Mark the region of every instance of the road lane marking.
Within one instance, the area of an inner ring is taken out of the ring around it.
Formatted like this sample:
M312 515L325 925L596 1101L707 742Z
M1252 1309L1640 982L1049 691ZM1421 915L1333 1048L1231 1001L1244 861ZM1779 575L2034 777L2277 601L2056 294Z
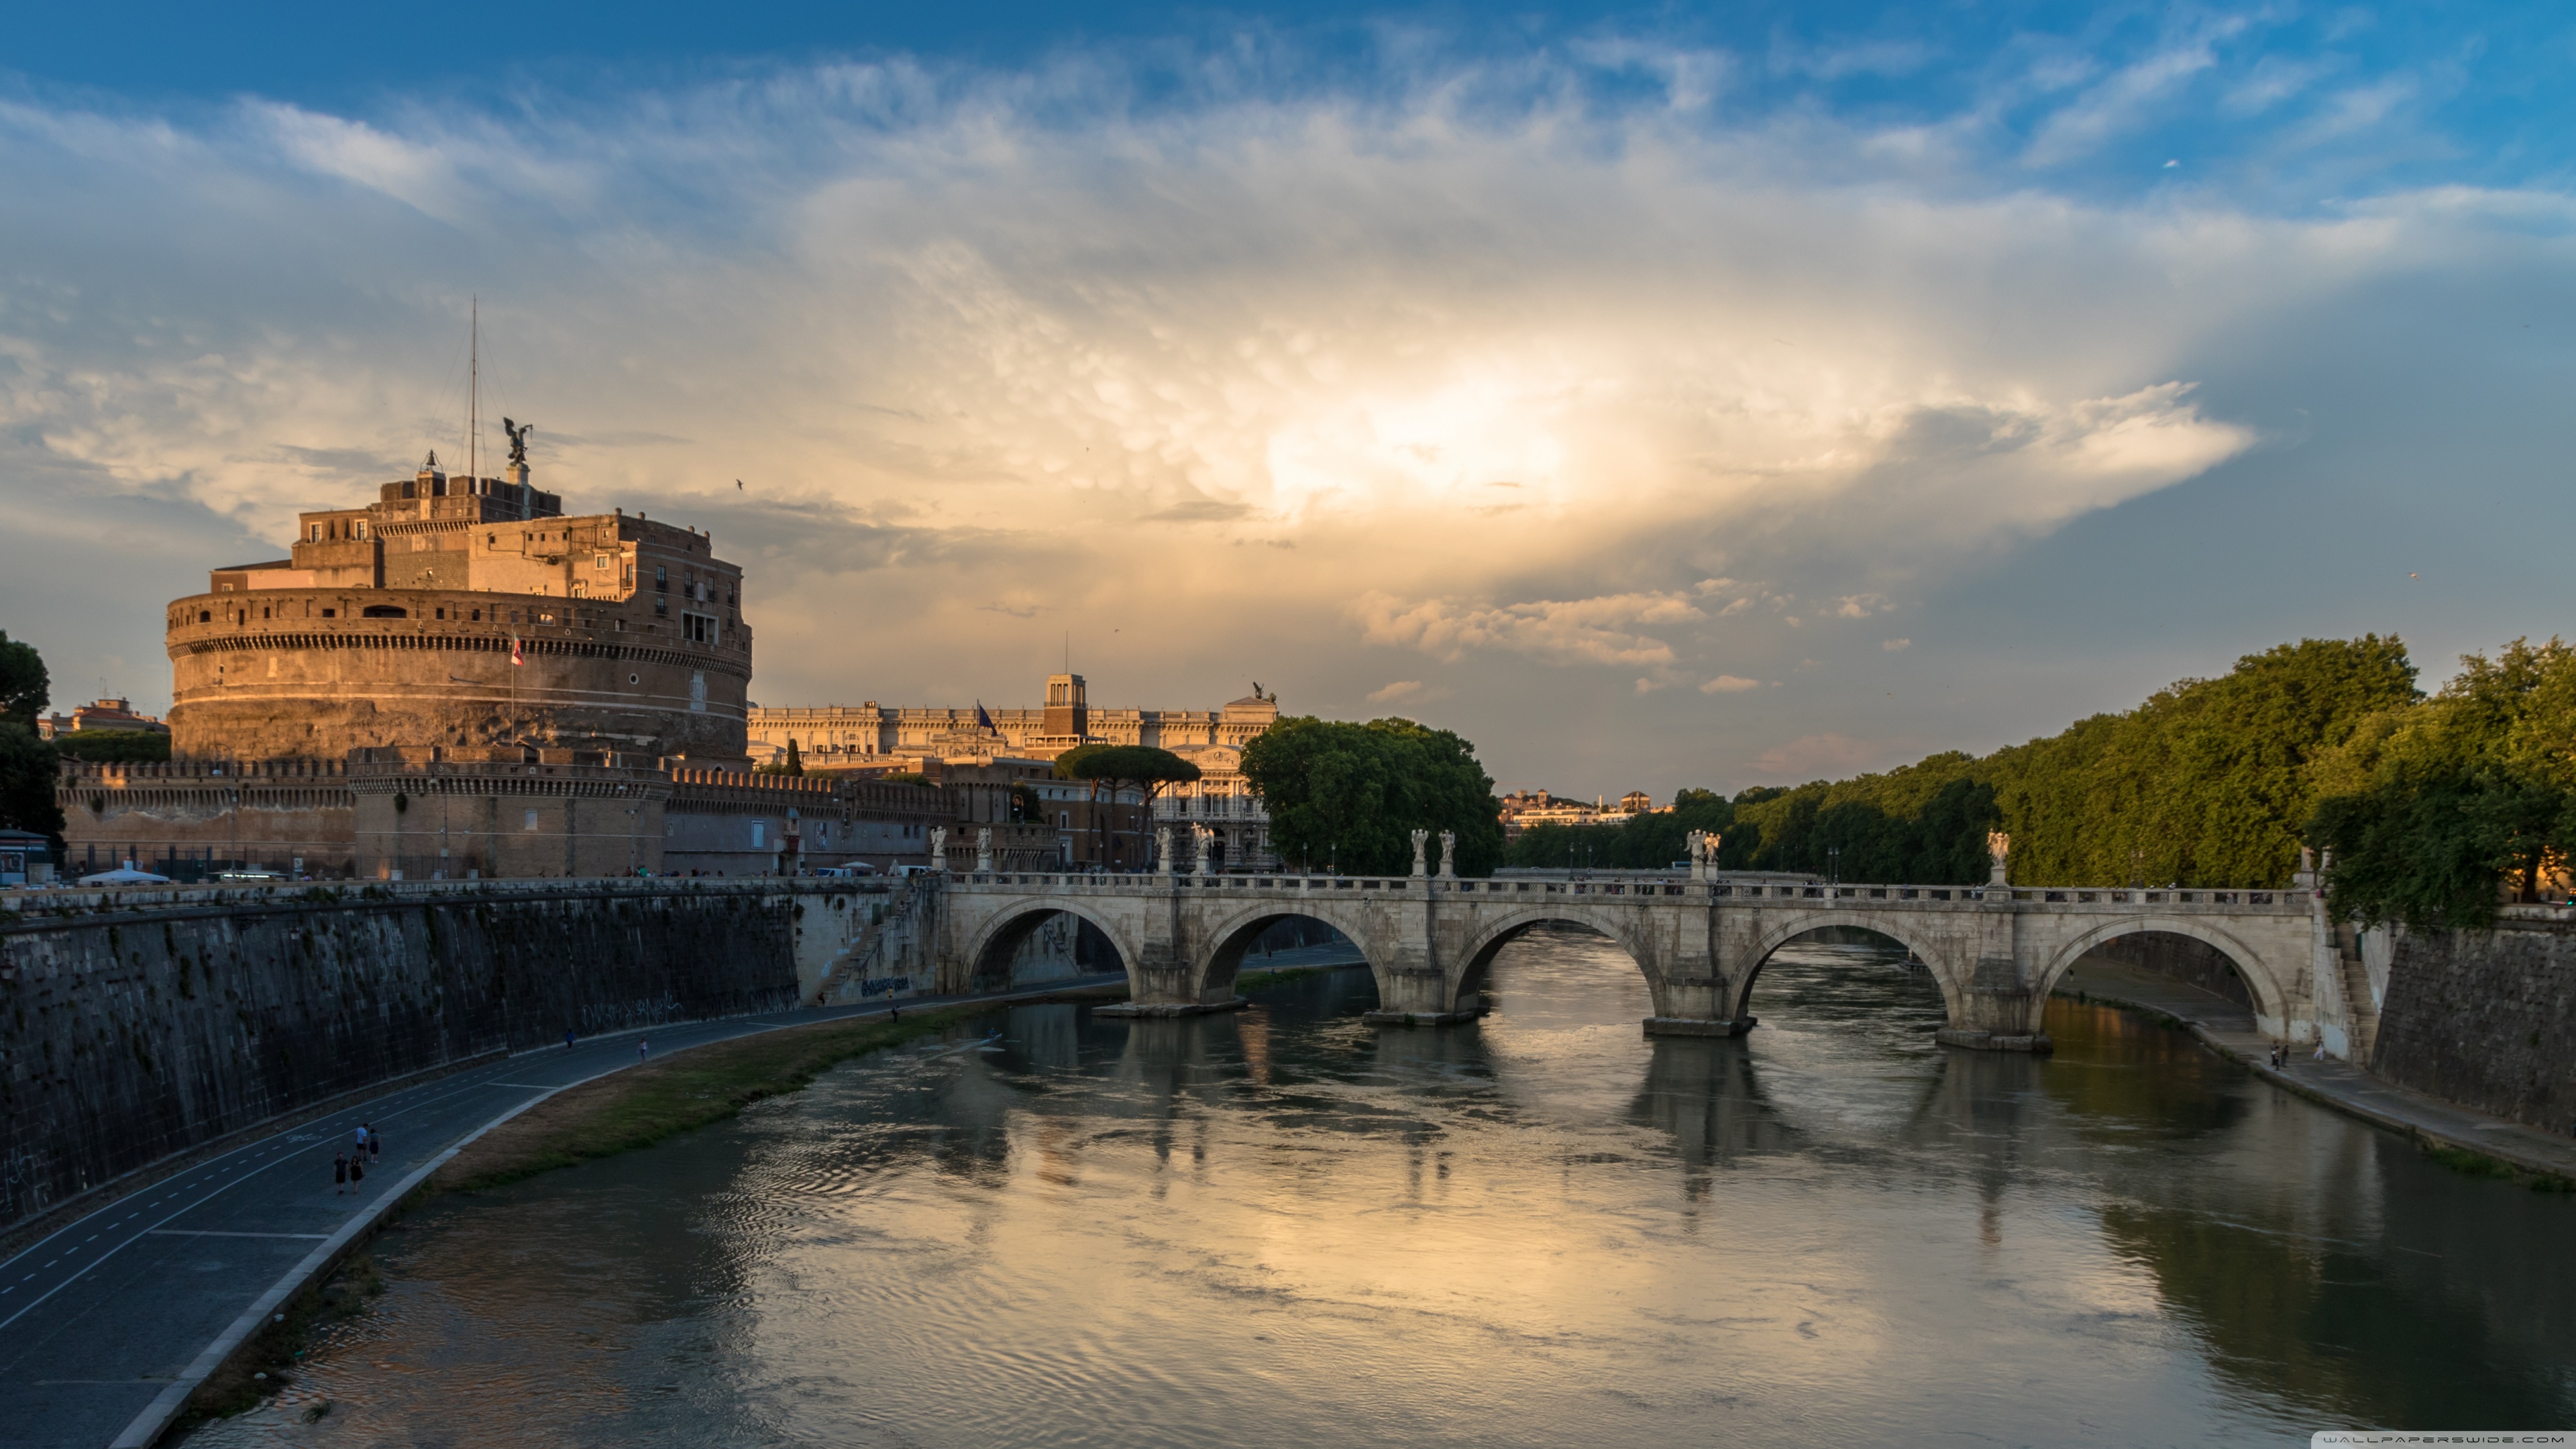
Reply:
M159 1229L148 1230L147 1235L268 1239L326 1240L332 1235L319 1233L255 1232L243 1231Z

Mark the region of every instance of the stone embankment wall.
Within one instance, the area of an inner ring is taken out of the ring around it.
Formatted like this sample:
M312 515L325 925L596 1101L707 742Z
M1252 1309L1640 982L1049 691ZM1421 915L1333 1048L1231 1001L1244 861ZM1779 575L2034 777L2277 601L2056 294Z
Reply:
M2513 920L2495 931L2396 933L2371 1070L2386 1080L2558 1133L2576 1130L2576 981L2576 920Z
M378 889L247 904L88 914L0 925L0 1228L22 1221L111 1178L272 1118L404 1076L560 1039L567 1026L582 1034L795 1007L802 958L841 950L841 932L801 918L808 902L785 890L639 892L626 889L404 898Z

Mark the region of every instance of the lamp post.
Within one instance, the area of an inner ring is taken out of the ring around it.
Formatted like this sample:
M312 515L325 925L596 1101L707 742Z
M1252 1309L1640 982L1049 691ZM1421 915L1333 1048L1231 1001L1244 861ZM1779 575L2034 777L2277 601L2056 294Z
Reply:
M1829 883L1838 887L1839 881L1839 856L1842 850L1839 845L1827 846Z

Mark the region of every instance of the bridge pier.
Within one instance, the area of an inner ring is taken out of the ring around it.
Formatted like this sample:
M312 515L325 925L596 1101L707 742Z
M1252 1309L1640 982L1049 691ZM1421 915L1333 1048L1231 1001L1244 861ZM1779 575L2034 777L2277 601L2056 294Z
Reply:
M1138 1001L1134 999L1093 1008L1092 1015L1102 1017L1137 1018L1169 1018L1240 1010L1249 1006L1249 999L1242 996L1232 996L1224 1000L1213 1002Z
M1462 992L1454 1004L1448 997L1446 972L1427 966L1399 966L1379 972L1380 1006L1363 1014L1363 1020L1372 1025L1441 1026L1473 1022L1488 1014L1481 992Z
M1201 990L1201 975L1172 939L1149 939L1136 947L1136 956L1129 966L1130 1000L1094 1009L1094 1015L1117 1017L1175 1017L1238 1010L1249 1006L1248 998L1234 994L1230 980L1215 990Z
M1715 971L1706 946L1694 940L1681 948L1687 958L1674 964L1677 969L1657 970L1658 963L1640 962L1645 967L1657 1011L1643 1022L1643 1034L1648 1037L1741 1037L1758 1023L1753 1015L1728 1010L1728 981Z
M1730 1019L1677 1017L1660 1015L1644 1019L1643 1034L1647 1037L1678 1037L1727 1038L1744 1036L1758 1023L1758 1018L1749 1015Z

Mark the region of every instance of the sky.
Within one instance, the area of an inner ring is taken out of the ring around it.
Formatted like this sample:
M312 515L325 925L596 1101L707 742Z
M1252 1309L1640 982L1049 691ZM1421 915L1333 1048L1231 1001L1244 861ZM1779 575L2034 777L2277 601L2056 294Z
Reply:
M377 484L466 451L468 315L479 308L485 458L503 413L533 423L535 477L577 513L619 506L702 527L744 569L760 703L1029 706L1068 657L1098 704L1209 709L1263 684L1293 713L1408 716L1467 735L1501 784L1583 795L1796 782L2019 742L2295 638L2397 633L2435 685L2462 652L2566 632L2576 347L2576 15L2553 5L1296 7L454 5L375 15L317 6L135 3L14 15L0 50L0 628L46 652L58 707L99 692L167 706L160 610L217 566L282 555L297 510L370 499Z

